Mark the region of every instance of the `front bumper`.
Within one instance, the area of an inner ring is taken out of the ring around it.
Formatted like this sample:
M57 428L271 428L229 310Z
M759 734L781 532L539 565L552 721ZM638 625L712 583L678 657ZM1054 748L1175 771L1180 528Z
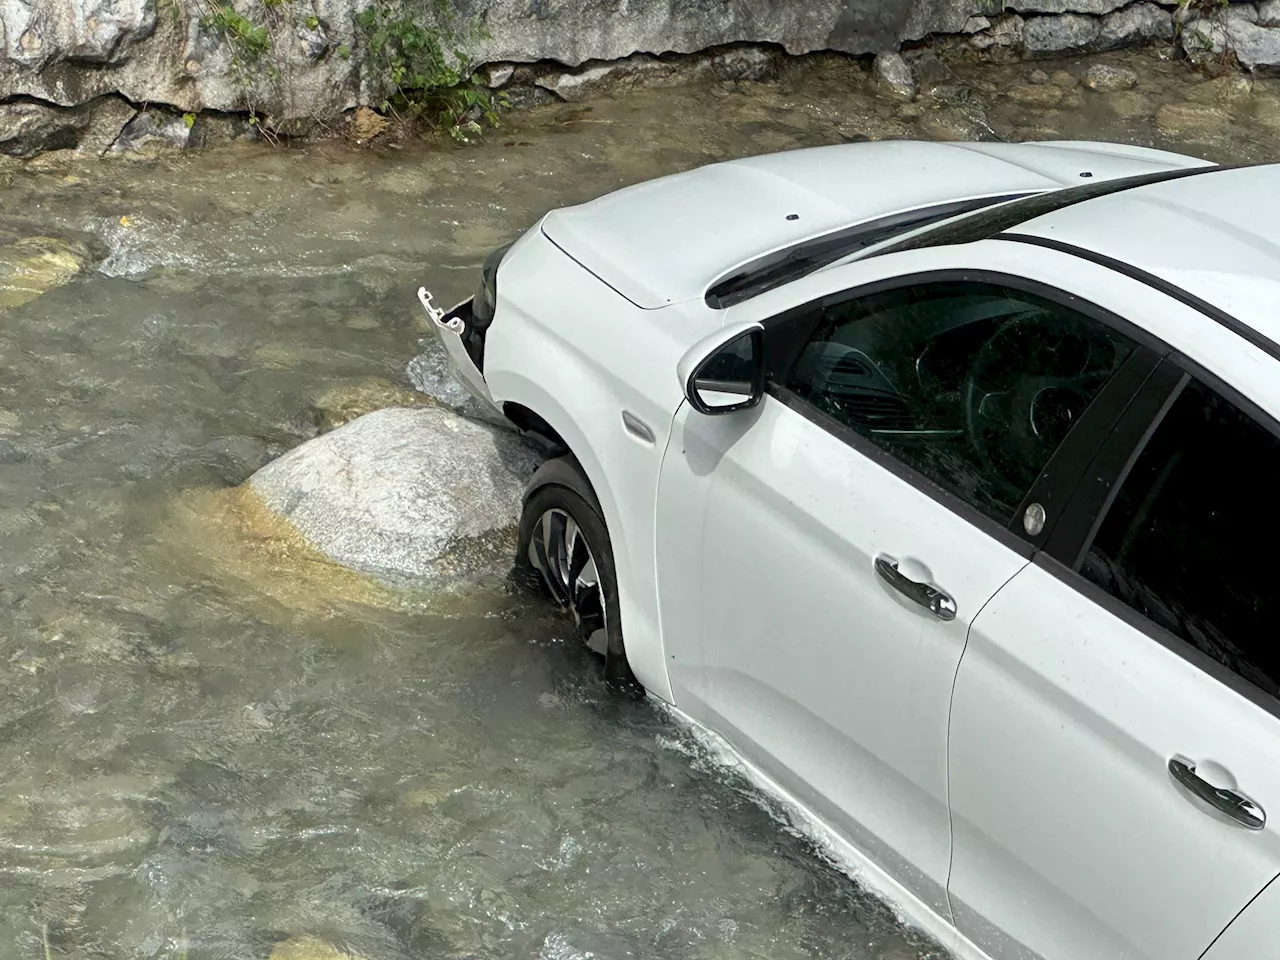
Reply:
M432 295L424 286L418 289L418 297L431 322L432 327L444 348L449 359L450 368L461 383L474 398L495 412L500 414L482 374L463 339L471 316L471 297L446 312L434 305Z

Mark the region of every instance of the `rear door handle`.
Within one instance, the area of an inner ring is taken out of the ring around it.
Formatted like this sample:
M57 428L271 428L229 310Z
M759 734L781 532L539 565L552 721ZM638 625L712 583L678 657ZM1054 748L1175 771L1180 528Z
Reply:
M1251 799L1235 790L1216 786L1196 773L1196 763L1182 756L1175 756L1168 760L1168 770L1174 781L1196 797L1234 821L1252 830L1261 830L1265 827L1266 817L1264 810Z
M874 562L877 574L892 587L912 601L927 609L937 618L944 621L954 620L957 613L956 604L952 597L937 587L927 582L910 578L901 571L897 560L886 555L880 555Z

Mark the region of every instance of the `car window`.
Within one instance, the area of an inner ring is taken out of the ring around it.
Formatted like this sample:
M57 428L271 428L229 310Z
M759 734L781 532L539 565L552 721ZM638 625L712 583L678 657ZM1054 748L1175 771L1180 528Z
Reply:
M1271 694L1280 697L1280 647L1265 612L1274 588L1274 566L1266 559L1269 546L1280 536L1280 517L1270 504L1280 476L1280 439L1199 380L1192 380L1178 397L1122 483L1085 556L1080 573L1134 609Z
M784 386L1001 524L1007 524L1055 449L1107 380L1134 349L1134 343L1100 321L1023 291L975 281L913 285L829 306L782 381Z

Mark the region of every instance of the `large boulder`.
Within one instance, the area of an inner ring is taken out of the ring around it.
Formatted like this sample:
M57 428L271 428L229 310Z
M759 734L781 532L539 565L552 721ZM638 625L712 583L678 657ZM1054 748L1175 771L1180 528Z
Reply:
M455 577L482 577L503 571L512 558L512 533L518 521L524 484L539 459L518 435L435 408L391 408L371 413L299 446L255 473L248 485L269 509L290 522L311 545L340 565L392 585L414 585Z

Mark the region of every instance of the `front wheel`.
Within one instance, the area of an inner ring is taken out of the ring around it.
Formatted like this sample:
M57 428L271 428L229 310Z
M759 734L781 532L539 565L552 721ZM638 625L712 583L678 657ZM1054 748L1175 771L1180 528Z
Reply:
M605 658L605 680L611 687L633 694L643 693L626 660L617 599L617 587L610 539L594 494L574 461L561 457L544 464L530 481L520 524L517 566L542 588L559 608L573 617L578 635L591 650Z

